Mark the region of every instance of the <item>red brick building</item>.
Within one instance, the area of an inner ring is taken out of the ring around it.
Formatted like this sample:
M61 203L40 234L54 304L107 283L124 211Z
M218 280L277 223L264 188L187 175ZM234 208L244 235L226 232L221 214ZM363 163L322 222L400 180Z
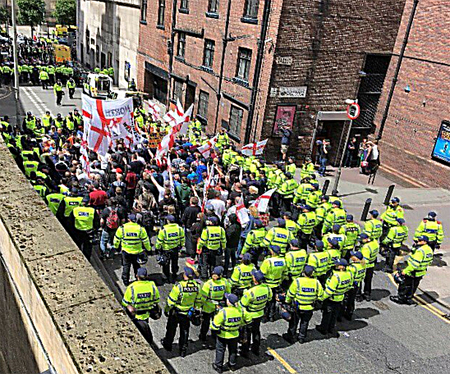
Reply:
M435 142L443 121L450 121L450 82L448 78L450 74L450 20L448 16L448 5L438 0L424 0L419 2L413 22L405 54L390 107L381 142L381 160L382 164L414 180L429 186L449 187L449 164L450 156L447 150L450 133L445 130L436 150L436 157L432 158ZM376 117L375 124L379 126L382 118L398 59L414 0L407 0L401 24Z
M269 137L268 155L276 155L281 140L276 131L278 125L283 122L291 125L294 133L290 152L299 157L309 154L315 139L330 137L334 143L332 162L337 161L338 149L343 147L343 134L347 124L345 99L358 99L362 109L362 117L353 123L355 133L362 135L370 132L403 10L404 2L396 0L376 0L361 3L348 0L221 0L142 0L142 8L138 57L138 86L165 104L178 98L186 106L195 103L195 112L206 125L211 134L224 125L229 131L230 136L241 144Z

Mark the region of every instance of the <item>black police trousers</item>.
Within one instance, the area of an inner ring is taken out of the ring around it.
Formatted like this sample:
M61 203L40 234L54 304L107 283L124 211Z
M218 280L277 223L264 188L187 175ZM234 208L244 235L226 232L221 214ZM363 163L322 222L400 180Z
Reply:
M132 265L134 270L134 274L136 277L137 271L140 267L140 266L137 261L138 261L138 254L130 254L124 251L122 251L122 280L125 286L128 286L130 282L129 282L131 267Z
M170 279L170 270L172 273L174 282L176 279L179 268L178 264L179 252L179 248L175 248L169 251L163 251L167 256L168 260L167 264L162 267L163 273L167 278L168 279Z
M208 250L203 249L200 259L200 274L203 279L208 279L216 265L216 262L217 250Z
M144 320L142 320L135 318L133 321L138 329L142 334L148 343L151 344L153 341L152 333L148 322L148 319Z
M261 336L260 327L263 316L258 318L254 318L250 324L244 327L246 334L247 338L241 347L241 352L244 354L248 353L251 345L251 349L254 354L259 354L259 350L261 341Z
M389 272L393 272L393 267L395 259L395 257L399 255L399 248L396 248L388 247L387 250L385 266L385 271Z
M361 296L361 294L362 294L367 298L371 296L372 288L372 281L374 273L375 266L369 268L367 268L364 280L364 287L362 287L362 282L358 290L357 296Z
M350 320L354 312L355 308L355 302L358 291L358 287L354 287L348 291L345 295L342 311L343 316L348 319Z
M215 317L214 316L214 313L207 313L203 312L202 315L202 322L200 332L200 336L199 336L201 341L205 341L208 331L209 331L211 318Z
M172 310L168 318L166 329L166 334L163 340L164 347L171 349L174 339L178 325L180 327L179 340L179 346L180 352L187 350L188 340L189 336L190 322L186 314L183 314L175 310Z
M403 301L407 301L412 300L413 297L423 277L419 277L405 276L405 282L401 283L398 289L398 297Z
M238 343L239 337L235 338L227 339L217 336L216 343L216 350L215 365L219 368L223 368L224 359L226 348L228 345L229 355L229 360L228 364L231 368L235 367L237 358Z
M74 228L73 237L73 239L82 252L88 260L90 259L92 252L92 245L91 238L88 233L89 232L85 231L78 230Z
M295 339L297 332L297 328L300 322L299 334L298 332L298 339L302 340L306 339L307 331L309 323L313 315L313 310L297 310L294 314L293 312L289 321L288 334L291 338Z
M342 306L342 302L333 301L329 299L326 299L323 304L323 312L321 324L318 328L324 332L328 332L331 333L335 327L338 315L339 315Z

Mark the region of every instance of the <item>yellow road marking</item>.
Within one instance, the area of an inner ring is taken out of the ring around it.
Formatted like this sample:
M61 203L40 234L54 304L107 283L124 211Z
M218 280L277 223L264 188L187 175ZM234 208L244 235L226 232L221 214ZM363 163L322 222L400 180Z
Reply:
M298 373L273 349L269 347L268 346L268 351L287 369L289 373L294 374Z
M433 314L448 324L450 324L450 320L446 318L444 313L432 305L428 303L423 299L419 296L414 296L413 299L421 306L426 309ZM392 283L397 287L397 285L394 280L392 274L388 274L388 276Z

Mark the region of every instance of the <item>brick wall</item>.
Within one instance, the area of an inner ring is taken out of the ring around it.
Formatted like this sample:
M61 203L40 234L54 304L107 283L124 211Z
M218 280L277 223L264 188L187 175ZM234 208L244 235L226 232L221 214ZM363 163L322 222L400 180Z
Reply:
M294 133L290 152L300 158L308 154L316 121L315 117L318 111L342 111L346 109L344 102L346 98L355 98L359 82L358 72L362 69L366 53L391 53L395 41L404 3L396 0L380 0L356 2L349 0L302 0L284 0L275 56L293 57L291 66L274 65L270 87L285 87L308 86L306 98L285 99L269 97L266 109L262 137L270 137L268 152L272 156L278 155L280 138L272 137L277 105L293 105L297 107L294 125ZM332 146L337 147L340 139L332 139Z
M442 120L450 120L449 108L450 100L448 93L450 89L450 83L447 78L450 73L450 20L448 16L448 6L437 0L424 0L419 3L410 35L405 55L392 101L381 144L381 161L392 168L432 186L438 186L448 188L448 175L449 167L430 159L436 137ZM391 61L383 92L375 121L378 126L382 117L398 58L394 56ZM394 52L398 56L403 40L412 6L414 0L407 0ZM410 86L411 92L405 92L405 86Z

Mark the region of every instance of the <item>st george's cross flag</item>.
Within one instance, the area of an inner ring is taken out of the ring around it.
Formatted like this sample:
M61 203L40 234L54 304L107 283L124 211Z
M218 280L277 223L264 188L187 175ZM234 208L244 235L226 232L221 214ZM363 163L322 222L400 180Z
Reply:
M265 147L268 141L268 139L255 143L251 143L246 145L242 147L242 154L248 156L257 156L263 154L264 150Z

